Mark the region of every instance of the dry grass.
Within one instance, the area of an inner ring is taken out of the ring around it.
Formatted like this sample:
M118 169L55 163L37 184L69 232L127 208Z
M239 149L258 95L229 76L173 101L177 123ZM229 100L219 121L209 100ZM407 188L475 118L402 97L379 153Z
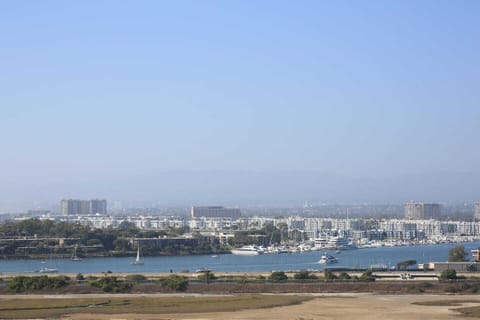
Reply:
M463 300L445 300L429 301L417 302L411 303L415 305L430 306L437 306L454 307L461 306L467 303L480 303L480 300L471 300L467 299ZM480 306L473 306L471 307L466 307L449 309L456 312L459 312L462 316L469 317L480 318Z
M472 317L479 318L480 316L480 307L476 306L478 307L472 307L458 308L453 310L460 313L464 316L467 317Z
M36 298L21 300L0 300L0 319L48 318L57 318L69 314L87 313L100 314L126 314L130 313L141 314L195 313L216 312L229 312L247 309L254 309L293 305L313 299L312 297L283 295L243 295L239 296L219 297L163 297L159 298L145 297L121 298Z
M460 306L466 303L480 303L480 300L463 300L460 299L456 300L441 300L429 301L413 302L412 304L416 305L427 306Z

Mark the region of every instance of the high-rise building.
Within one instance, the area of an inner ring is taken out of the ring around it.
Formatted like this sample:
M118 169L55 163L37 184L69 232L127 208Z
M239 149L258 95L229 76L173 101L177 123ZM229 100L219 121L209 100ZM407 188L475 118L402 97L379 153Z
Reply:
M424 206L424 219L440 219L441 213L441 206L440 204L432 203L425 203Z
M62 199L61 202L61 215L76 215L97 214L95 213L106 214L107 212L107 204L106 200L102 199L102 200L98 199L90 200L66 199Z
M474 217L475 221L480 221L480 202L476 202L478 203L475 203L474 208Z
M191 217L193 218L204 217L212 217L233 218L238 218L242 215L240 209L236 208L227 208L219 206L208 206L206 207L192 207L191 210Z
M418 203L412 202L408 202L410 203L405 204L405 219L417 220L430 219L438 219L440 216L441 208L440 204L430 203L424 203L420 202Z
M90 201L86 200L79 200L79 208L80 206L79 213L77 213L82 215L85 214L91 214L90 207Z
M107 201L104 199L94 199L90 201L90 213L93 214L107 214Z

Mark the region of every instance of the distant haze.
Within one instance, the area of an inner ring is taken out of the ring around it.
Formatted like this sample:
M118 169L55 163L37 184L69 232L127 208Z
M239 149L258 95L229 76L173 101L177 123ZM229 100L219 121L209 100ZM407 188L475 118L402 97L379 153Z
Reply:
M62 198L89 198L104 197L111 201L120 200L125 204L133 204L145 206L161 205L166 206L180 206L220 204L233 206L260 205L272 206L293 205L300 206L307 200L313 204L328 203L401 203L411 200L439 202L470 202L480 199L480 193L477 187L480 175L463 173L443 174L408 175L382 179L364 178L358 179L311 172L242 172L222 171L220 172L174 172L155 174L114 180L40 185L19 185L0 189L1 194L13 201L9 204L23 207L27 205L55 203ZM15 197L22 194L21 198Z
M401 202L409 200L470 201L480 199L480 84L480 2L437 0L414 1L169 1L7 1L0 2L0 212L57 203L63 197L86 198L99 197L126 202L180 204L302 203L306 200L349 202Z

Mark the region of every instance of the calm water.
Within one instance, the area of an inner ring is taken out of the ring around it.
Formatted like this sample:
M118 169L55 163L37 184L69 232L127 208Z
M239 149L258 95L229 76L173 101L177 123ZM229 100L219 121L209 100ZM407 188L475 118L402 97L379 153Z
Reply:
M219 255L215 259L209 255L177 257L146 257L144 266L135 266L130 264L135 258L92 258L77 262L66 260L50 260L43 263L38 260L0 260L0 273L21 272L31 272L42 267L58 268L59 272L72 273L89 273L110 271L115 272L142 273L149 273L188 270L193 271L204 268L208 268L218 272L268 272L274 270L282 270L323 269L323 265L317 263L323 253L322 251L301 253L251 256L238 256L230 254ZM380 264L395 266L397 262L413 259L420 263L436 261L447 261L449 250L458 244L440 244L432 245L401 247L384 247L343 251L339 254L331 253L339 259L339 263L333 266L344 267L368 267L373 264ZM461 244L465 246L467 252L480 246L480 242L473 242Z

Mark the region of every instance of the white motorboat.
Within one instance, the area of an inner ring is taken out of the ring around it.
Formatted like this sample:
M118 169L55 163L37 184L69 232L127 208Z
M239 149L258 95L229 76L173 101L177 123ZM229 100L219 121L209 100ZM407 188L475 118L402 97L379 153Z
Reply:
M331 264L338 263L338 259L335 257L329 254L325 253L318 262L318 263L323 264Z
M232 254L239 255L248 255L250 256L255 255L259 255L264 253L264 252L263 248L251 245L247 246L244 246L240 248L232 249L231 252Z
M53 268L44 267L40 268L41 269L35 271L35 272L42 273L57 273L58 271L58 269L57 268Z

